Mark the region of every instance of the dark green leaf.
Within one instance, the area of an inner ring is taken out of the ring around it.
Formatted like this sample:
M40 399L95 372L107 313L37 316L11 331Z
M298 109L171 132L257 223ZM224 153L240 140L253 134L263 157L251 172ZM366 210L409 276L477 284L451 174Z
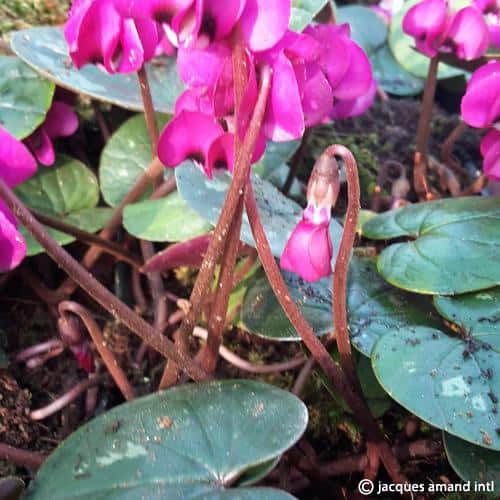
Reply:
M89 232L94 232L102 228L108 219L111 213L110 209L96 207L99 199L99 190L96 177L86 166L77 160L60 154L52 167L40 169L37 174L22 184L16 187L15 191L20 198L27 206L52 217L56 217L68 224ZM28 247L28 255L33 255L43 252L42 247L22 228ZM75 241L73 237L51 229L48 232L62 245Z
M251 179L263 224L273 253L276 257L280 256L290 235L302 216L302 209L298 204L283 195L270 183L252 174ZM229 174L225 172L216 173L213 179L208 179L204 173L193 164L189 163L176 167L177 186L180 194L187 204L212 225L216 224L222 207L231 178ZM333 219L330 227L334 248L338 248L341 235L341 226ZM255 246L248 222L245 215L241 233L241 239L248 244Z
M289 393L269 385L249 380L226 380L199 384L188 384L142 398L115 408L81 427L57 448L43 465L30 488L30 498L50 499L101 498L112 499L153 498L174 500L184 498L227 499L231 498L270 499L293 498L283 492L266 488L226 489L248 470L274 459L280 455L300 438L307 424L307 410L302 402Z
M493 492L500 493L500 452L491 450L471 444L445 432L443 434L443 441L448 459L455 472L465 481L471 481L471 490L473 493L475 487L474 483L483 484L493 482L493 488L488 491Z
M426 78L430 59L418 52L414 49L415 43L414 38L404 33L402 27L402 21L407 11L421 0L409 0L404 3L403 8L393 17L389 35L389 45L398 63L411 73L420 78ZM439 79L448 78L464 74L462 70L440 63L438 74Z
M9 57L0 55L0 124L19 140L28 136L42 123L51 104L55 88L54 84L42 78L17 57Z
M340 6L336 12L337 21L339 24L344 23L349 23L351 30L351 38L360 45L369 56L384 45L386 41L388 33L387 27L383 20L373 10L366 6L356 5Z
M498 399L500 395L500 333L478 333L464 340L446 335L440 330L423 327L412 327L389 331L376 343L372 352L372 363L375 374L383 387L397 402L428 423L474 444L492 449L500 450L500 437L497 432L498 426Z
M383 277L393 284L404 289L427 294L456 294L479 290L500 284L500 266L496 265L500 257L500 197L463 197L416 204L399 210L390 211L375 217L366 223L362 229L364 237L378 239L389 239L405 236L416 238L411 241L390 245L379 256L377 266Z
M356 365L357 373L364 396L372 413L375 418L380 418L389 410L393 403L374 375L370 360L364 356L360 356Z
M301 32L306 27L328 2L328 0L292 0L292 11L289 26L291 30Z
M385 91L392 94L400 96L410 96L418 94L424 89L424 80L413 75L400 65L395 59L387 44L369 55L375 78Z
M450 297L438 296L434 297L434 303L439 313L452 322L460 326L469 333L492 331L497 331L500 327L500 287L496 287L479 292Z
M122 124L119 129L115 132L105 146L102 152L99 169L99 178L102 195L107 204L114 206L118 205L134 184L147 168L151 161L151 151L150 140L145 121L144 116L140 114L132 117ZM169 119L169 115L157 115L157 124L160 131ZM167 168L164 175L171 175ZM150 191L145 193L145 197L149 195Z
M365 355L369 357L374 344L379 337L392 328L406 328L414 325L439 326L439 319L432 312L431 301L401 291L387 284L378 274L371 259L364 259L353 257L350 264L348 290L348 302L349 324L353 345ZM251 332L269 339L282 340L299 340L298 335L281 309L266 277L260 274L249 287L242 309L242 320L246 328ZM333 281L329 278L325 278L315 283L306 283L294 273L283 272L283 276L288 286L291 295L318 336L323 335L333 330L331 306L332 302L331 286Z
M141 239L159 242L169 241L174 242L187 240L206 233L211 229L211 225L190 208L176 191L164 198L153 200L148 200L128 205L124 211L123 225L129 233Z
M79 70L74 67L69 57L67 44L64 38L62 28L54 27L37 27L12 33L11 44L12 48L19 57L42 75L58 85L74 92L78 93L125 108L137 111L142 111L143 107L136 75L132 74L118 74L110 75L94 65L87 65ZM184 89L177 75L174 59L161 58L153 64L146 65L154 104L157 112L168 113L173 112L176 99Z

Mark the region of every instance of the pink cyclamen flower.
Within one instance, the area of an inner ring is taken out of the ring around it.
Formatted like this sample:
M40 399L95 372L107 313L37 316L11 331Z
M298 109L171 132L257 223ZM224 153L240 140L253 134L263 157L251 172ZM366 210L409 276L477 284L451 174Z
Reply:
M76 131L78 127L78 117L71 107L66 103L54 100L47 114L44 122L28 137L24 141L42 165L49 166L53 164L55 160L55 153L52 140L61 137L65 137L73 135Z
M481 142L480 148L483 159L483 170L485 175L489 178L495 181L500 181L500 130L492 129L484 136Z
M285 270L295 272L308 282L314 282L331 274L331 262L333 251L329 230L330 216L328 209L324 207L317 208L313 202L309 202L303 214L302 220L298 223L288 240L280 260L280 266Z
M69 15L64 31L65 37L69 46L69 52L72 60L76 67L80 68L89 63L96 63L102 65L108 73L126 73L138 71L142 66L154 56L160 39L157 23L147 19L140 19L136 20L123 18L115 8L114 0L74 0Z
M470 60L480 57L486 52L489 44L489 32L485 21L480 11L475 7L469 6L452 13L446 0L423 0L409 9L403 20L403 31L407 34L414 37L417 50L430 57L435 57L439 51L446 52L452 52L461 59Z
M463 120L472 127L481 128L491 127L500 120L500 61L493 61L476 69L468 84L466 92L461 102L461 112Z
M247 47L252 51L260 51L269 49L282 38L288 26L291 13L291 0L233 0L225 2L213 0L114 0L117 9L123 16L136 19L150 19L166 25L166 29L172 40L178 46L206 48L212 42L228 38L237 24L238 24Z
M500 0L475 0L475 5L483 14L487 23L490 35L490 44L497 48L500 48Z
M0 125L0 177L9 187L13 187L32 176L36 172L37 166L35 160L29 151L25 146L2 127ZM14 268L21 262L26 253L26 244L24 239L17 229L18 225L16 220L4 203L0 199L0 272L6 271Z

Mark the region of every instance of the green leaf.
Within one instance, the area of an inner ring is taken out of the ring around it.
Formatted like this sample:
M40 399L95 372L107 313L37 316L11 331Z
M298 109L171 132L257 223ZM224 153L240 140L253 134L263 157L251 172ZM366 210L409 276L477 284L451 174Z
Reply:
M9 57L0 55L0 124L18 139L22 139L30 135L44 120L47 112L51 105L55 88L54 84L42 78L17 57Z
M251 178L257 203L265 230L273 253L276 257L280 257L287 241L295 226L302 216L302 208L296 203L283 195L270 183L252 173ZM216 224L222 207L231 178L228 172L219 172L215 174L213 179L208 179L204 173L192 163L187 163L175 168L178 191L187 204L212 225ZM249 245L255 246L248 221L245 214L240 238ZM330 226L334 248L337 248L341 237L341 226L333 219Z
M404 33L402 27L403 18L408 10L421 0L407 0L399 12L395 14L392 20L389 35L389 45L398 63L411 73L420 78L427 78L428 68L430 59L414 49L415 43L414 38ZM438 71L438 79L450 78L456 76L463 75L465 71L440 63Z
M461 339L449 336L439 330L425 327L412 327L389 331L376 343L372 352L372 364L376 377L384 388L396 401L423 420L437 427L474 444L492 449L500 450L500 436L497 432L498 426L497 403L500 396L500 333L477 333L465 339Z
M434 296L434 304L440 314L450 321L458 325L468 333L483 332L489 331L493 332L497 331L500 326L500 287L497 287L479 292L452 297Z
M328 0L292 0L292 9L289 27L291 30L301 32L306 27L328 2Z
M426 294L456 294L479 290L500 284L500 266L496 265L500 257L500 197L463 197L416 204L399 210L390 211L377 216L366 223L362 229L364 237L378 239L388 239L406 236L416 238L411 241L390 245L379 256L377 266L383 277L396 286L405 289Z
M151 241L162 242L166 241L174 242L187 240L206 233L211 230L211 225L190 208L176 191L163 198L154 200L147 200L129 205L124 209L123 225L128 232L138 238Z
M104 147L101 157L99 169L99 176L101 191L105 202L112 206L118 205L137 180L144 172L150 163L152 155L149 136L143 114L131 117L118 128ZM167 115L157 115L157 124L160 131L171 117ZM167 169L165 169L165 175L170 175ZM145 193L144 197L149 196L150 191Z
M371 412L375 418L380 418L390 409L393 403L377 380L375 376L369 359L363 356L360 356L356 364L358 378L364 395Z
M376 340L391 328L406 328L414 325L439 326L439 319L432 311L431 303L428 299L413 296L387 284L377 273L372 260L353 257L350 262L348 289L348 310L350 331L353 345L368 357ZM251 332L265 338L284 341L301 340L279 305L266 277L261 274L250 285L243 304L242 319L244 326ZM332 278L325 278L315 283L304 282L298 275L282 271L282 273L291 295L318 336L323 335L333 330L331 306L332 302Z
M373 52L379 49L385 44L388 34L388 30L386 25L379 15L378 15L369 7L357 5L340 6L336 12L337 20L337 24L348 23L351 29L351 38L361 46L368 56Z
M59 154L53 167L40 169L34 176L15 188L15 192L28 207L50 216L58 218L68 224L89 232L95 232L103 227L112 213L109 209L96 207L99 199L99 190L96 177L84 164L77 160L64 155ZM35 255L44 251L42 247L33 239L25 229L21 228L28 245L27 255ZM49 233L62 245L73 242L75 238L55 230L49 229Z
M423 91L425 80L417 77L410 73L397 62L392 53L387 44L369 55L375 78L386 92L399 96L410 96L418 94Z
M248 470L278 457L299 439L307 426L307 409L299 399L287 392L263 383L247 380L225 380L198 384L188 384L141 398L114 408L81 427L57 448L44 463L37 476L30 486L30 497L44 499L104 498L108 499L161 498L172 500L184 498L228 499L233 498L258 499L272 499L293 498L285 493L268 488L226 489Z
M13 51L25 62L43 76L59 86L81 94L125 108L137 111L143 111L143 106L136 75L132 74L117 74L111 75L94 65L87 65L78 71L72 64L62 28L54 27L36 27L12 33L11 44ZM152 64L146 64L154 105L157 112L168 113L173 112L176 99L184 88L177 75L174 58L160 58Z
M443 435L443 441L448 459L455 472L465 481L470 481L473 492L475 482L483 484L493 482L493 488L488 491L493 492L500 493L500 453L497 451L489 450L469 443L444 432Z

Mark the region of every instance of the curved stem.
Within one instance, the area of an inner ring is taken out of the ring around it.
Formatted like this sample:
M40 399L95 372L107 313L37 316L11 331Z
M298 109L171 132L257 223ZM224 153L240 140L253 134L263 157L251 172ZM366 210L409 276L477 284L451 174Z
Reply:
M10 461L17 465L22 466L35 470L39 468L47 458L46 455L17 448L4 443L0 443L0 459L2 459Z
M20 221L53 259L69 276L103 307L142 339L167 358L171 358L191 377L195 380L202 380L207 378L207 374L190 358L177 350L173 343L158 333L146 322L116 297L100 283L70 255L52 239L43 226L34 218L30 212L0 177L0 196L6 203Z
M335 264L333 279L333 293L332 320L335 326L335 337L340 356L341 366L353 385L360 389L353 358L347 320L347 279L349 262L356 235L357 222L360 208L360 189L357 165L353 155L347 148L341 145L336 144L327 148L323 154L333 157L338 156L342 158L344 162L347 180L348 198L348 203L343 232Z
M271 250L260 218L251 183L247 185L246 204L246 210L260 259L273 290L279 302L285 313L309 350L318 363L329 377L334 387L342 396L353 411L355 416L363 426L369 440L377 444L380 457L392 479L396 482L406 482L400 466L378 425L371 415L366 403L353 387L350 381L332 358L324 346L316 336L308 323L291 297Z
M428 72L423 95L421 109L417 128L416 149L414 159L414 187L417 194L420 198L426 199L430 199L431 194L429 189L426 175L427 169L427 157L433 105L437 81L437 74L439 62L439 57L435 56L430 61Z
M448 136L443 143L441 149L441 158L444 163L448 166L458 175L462 177L464 176L464 170L456 159L453 155L453 150L454 146L459 138L463 135L468 128L468 126L464 121L460 121Z
M143 102L145 119L151 143L152 153L153 157L157 154L158 136L159 136L154 107L152 99L148 76L145 66L142 66L140 70L137 73L142 100Z
M110 374L126 400L131 400L136 397L135 392L122 369L120 368L114 355L106 346L106 342L102 334L101 330L88 310L76 302L68 301L64 301L59 304L58 309L62 319L67 321L65 314L72 313L79 317L84 324L89 333L96 348Z

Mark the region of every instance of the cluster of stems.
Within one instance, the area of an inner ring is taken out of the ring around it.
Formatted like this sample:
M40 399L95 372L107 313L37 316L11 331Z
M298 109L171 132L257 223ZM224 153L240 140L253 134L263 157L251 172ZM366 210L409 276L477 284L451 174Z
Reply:
M156 310L154 328L106 289L87 271L102 251L114 252L118 257L137 266L137 257L120 251L111 244L96 245L96 240L88 242L93 245L83 260L83 266L77 262L49 236L44 228L0 178L0 196L22 223L68 275L70 280L61 291L68 291L80 286L103 307L142 339L144 343L161 353L168 361L159 387L163 388L175 383L181 371L196 381L209 379L216 367L225 326L229 295L233 286L243 212L247 213L259 257L277 299L314 359L327 375L333 386L345 400L364 429L367 441L368 474L373 475L381 461L394 481L405 482L396 456L372 415L362 395L351 350L347 320L346 293L348 264L355 237L359 205L359 183L355 159L345 147L337 145L330 146L325 153L331 157L341 157L346 167L348 186L348 207L344 231L337 258L333 281L333 314L335 326L334 336L340 355L340 366L336 363L323 343L319 340L291 297L270 248L261 220L249 176L253 152L264 117L272 76L268 66L260 67L260 85L257 103L243 140L239 140L240 130L235 135L235 169L217 225L214 229L180 326L173 336L176 344L163 335L161 326L166 323L165 294L159 273L152 273L148 276ZM155 154L158 135L154 118L154 110L145 70L141 70L138 76L145 107L146 121L151 138L153 161L144 174L117 208L110 221L100 235L101 240L110 240L120 224L123 207L140 196L151 183L156 186L163 170ZM110 352L106 348L99 330L86 311L66 301L58 307L63 318L68 313L76 314L83 320L108 370L127 400L134 397L134 391ZM232 40L236 124L239 107L247 84L244 47L237 31ZM188 341L210 297L211 301L208 309L206 341L195 361L190 355ZM149 260L153 251L149 243L141 242L143 257ZM423 138L416 151L422 155L427 146ZM218 263L220 270L214 293L213 284ZM438 64L435 60L430 66L436 69ZM421 169L416 174L421 182Z

